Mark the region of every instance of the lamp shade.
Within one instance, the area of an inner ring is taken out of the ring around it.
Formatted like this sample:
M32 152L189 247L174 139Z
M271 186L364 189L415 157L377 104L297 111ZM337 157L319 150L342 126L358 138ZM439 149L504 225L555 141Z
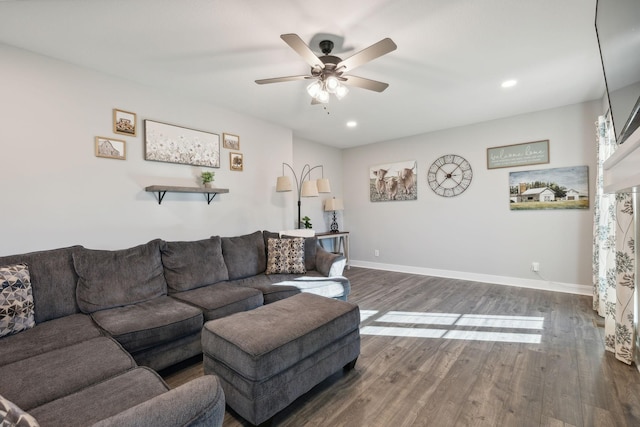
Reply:
M330 183L328 178L317 179L317 188L319 193L329 193L331 192Z
M277 178L276 191L279 192L292 191L292 187L290 179L288 176L281 176Z
M319 195L318 192L318 188L314 179L314 181L308 180L310 181L305 181L302 183L301 196L304 197L316 197Z
M333 199L328 199L325 204L325 211L336 211L343 210L344 208L342 199L331 198Z

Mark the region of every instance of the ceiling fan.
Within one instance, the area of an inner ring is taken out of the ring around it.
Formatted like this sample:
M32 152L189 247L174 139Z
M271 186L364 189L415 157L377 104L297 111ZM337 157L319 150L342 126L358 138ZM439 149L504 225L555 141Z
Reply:
M330 94L334 94L338 99L342 99L348 91L347 85L358 87L382 93L389 85L385 83L356 76L344 75L357 67L395 50L397 46L390 38L386 38L358 52L344 60L330 54L335 44L330 40L323 40L318 44L324 56L318 57L297 34L284 34L280 37L309 64L311 68L310 75L302 75L274 78L256 80L257 85L299 80L314 80L307 88L307 91L312 98L312 104L325 103L329 102Z

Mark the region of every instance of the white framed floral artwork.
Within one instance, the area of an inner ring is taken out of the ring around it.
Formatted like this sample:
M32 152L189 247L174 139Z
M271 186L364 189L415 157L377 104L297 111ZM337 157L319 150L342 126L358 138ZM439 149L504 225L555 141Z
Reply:
M144 120L145 142L145 160L220 168L220 136L217 134L149 120Z

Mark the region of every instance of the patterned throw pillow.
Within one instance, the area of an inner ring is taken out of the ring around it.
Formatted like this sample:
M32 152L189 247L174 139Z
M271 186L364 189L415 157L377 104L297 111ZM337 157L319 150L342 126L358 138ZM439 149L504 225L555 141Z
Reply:
M0 395L0 426L21 427L39 427L39 423L29 414L25 412L16 405L2 396Z
M0 337L17 333L35 326L34 313L34 304L28 266L25 264L16 264L3 267L0 267Z
M283 239L269 238L267 248L267 265L266 274L288 273L303 274L306 272L305 265L305 242L304 238L289 238Z

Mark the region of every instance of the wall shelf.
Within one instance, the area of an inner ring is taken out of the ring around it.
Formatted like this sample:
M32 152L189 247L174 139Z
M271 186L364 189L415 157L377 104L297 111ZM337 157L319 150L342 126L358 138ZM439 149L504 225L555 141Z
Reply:
M204 194L208 204L210 204L217 194L229 193L229 189L217 188L191 187L173 186L155 185L145 187L145 191L150 192L158 193L158 202L160 205L164 197L167 192L186 193L200 193Z

